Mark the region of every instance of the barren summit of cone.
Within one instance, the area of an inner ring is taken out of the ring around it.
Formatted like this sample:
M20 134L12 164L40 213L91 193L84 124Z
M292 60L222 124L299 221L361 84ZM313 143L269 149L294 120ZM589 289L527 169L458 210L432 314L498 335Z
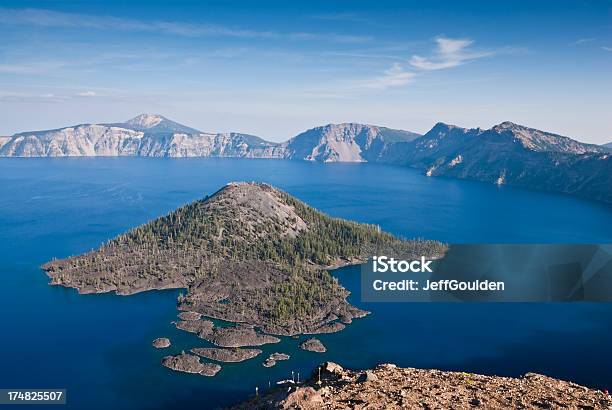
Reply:
M231 182L210 197L207 202L212 208L224 210L231 209L235 211L234 218L238 218L245 227L252 226L255 230L255 225L263 220L270 226L279 225L278 230L284 235L293 237L302 231L309 230L306 222L296 213L295 208L288 203L279 190L268 184L252 182Z
M144 128L152 128L160 123L166 119L162 116L157 114L141 114L125 122L127 124L138 126Z

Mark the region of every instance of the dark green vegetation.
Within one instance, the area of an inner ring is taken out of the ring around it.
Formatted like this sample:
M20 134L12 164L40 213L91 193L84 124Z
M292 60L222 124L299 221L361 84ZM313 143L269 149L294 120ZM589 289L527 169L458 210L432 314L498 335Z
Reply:
M375 253L411 256L441 256L447 247L435 241L404 241L381 231L375 226L355 223L327 216L285 193L265 184L240 183L228 185L210 197L182 207L167 215L135 228L105 244L95 251L44 265L52 283L76 288L83 293L116 292L120 294L129 294L150 289L187 288L186 294L179 297L179 309L198 312L208 317L253 324L270 333L285 334L334 331L339 330L354 318L366 314L346 303L347 291L327 272L326 268L360 262Z

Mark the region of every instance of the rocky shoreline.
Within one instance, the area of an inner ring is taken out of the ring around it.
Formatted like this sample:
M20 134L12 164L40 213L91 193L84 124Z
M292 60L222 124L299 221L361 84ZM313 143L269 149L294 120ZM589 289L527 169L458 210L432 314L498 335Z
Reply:
M380 365L373 369L363 371L343 369L339 364L328 362L315 369L311 378L301 385L289 384L274 389L261 396L257 396L230 408L234 410L295 409L309 410L320 409L458 409L556 409L560 408L575 409L612 409L612 398L608 393L595 390L576 384L529 372L520 378L489 376L459 372L450 372L409 368L400 368L391 364Z
M192 348L191 352L199 356L212 360L229 363L241 362L256 357L263 352L259 349L247 349L235 348L231 349L217 348Z
M258 346L280 342L280 338L266 334L257 332L253 326L239 323L234 326L220 327L215 326L212 321L206 320L191 320L189 321L180 321L175 324L178 329L190 332L195 333L201 338L219 347L232 348L236 348L252 346Z

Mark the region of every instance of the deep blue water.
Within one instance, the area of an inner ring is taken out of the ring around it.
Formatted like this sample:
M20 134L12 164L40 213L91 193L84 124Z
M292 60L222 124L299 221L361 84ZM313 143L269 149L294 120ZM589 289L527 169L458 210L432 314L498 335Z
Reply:
M424 177L412 169L364 164L317 164L305 162L219 159L80 159L0 159L0 311L2 327L0 342L0 388L68 388L68 408L212 408L237 401L276 380L289 377L292 370L304 376L323 360L334 360L348 367L364 368L386 361L403 366L430 367L515 376L532 370L599 388L612 388L612 304L577 303L557 304L366 304L360 302L358 268L348 268L336 272L342 283L354 292L350 300L374 314L351 324L344 332L320 337L330 350L323 355L296 350L297 340L288 338L279 345L267 346L260 358L241 364L228 365L214 378L175 373L159 365L162 356L207 343L173 327L177 291L149 292L127 297L111 295L79 295L73 290L47 286L47 279L38 266L53 257L62 257L87 251L116 234L212 192L231 180L254 180L272 183L331 215L380 225L385 230L408 237L424 237L455 243L612 243L612 207L571 197L456 180ZM265 354L275 351L291 352L292 359L268 370L260 366ZM152 338L168 335L174 344L167 352L151 348Z

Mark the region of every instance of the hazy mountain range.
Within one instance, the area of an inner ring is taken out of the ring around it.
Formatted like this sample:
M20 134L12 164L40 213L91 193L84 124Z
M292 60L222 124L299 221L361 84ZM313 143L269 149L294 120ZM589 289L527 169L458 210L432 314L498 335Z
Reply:
M184 126L158 115L143 114L123 123L103 124L85 124L53 130L18 133L0 140L0 156L36 157L83 156L143 156L166 157L233 157L302 159L328 162L333 161L353 162L376 161L385 147L392 143L413 140L421 135L411 132L358 124L339 124L314 128L298 135L284 143L269 142L253 135L234 133L208 133Z
M376 162L410 166L421 169L429 176L444 176L472 179L500 184L507 184L548 191L569 193L612 203L612 151L610 147L588 144L566 137L506 122L485 130L479 128L469 129L438 123L424 135L406 131L353 123L331 124L308 130L282 143L274 143L252 135L236 133L207 133L182 125L158 115L143 114L123 123L105 124L85 124L53 130L25 132L8 137L0 137L0 156L11 157L112 156L281 158L329 162Z

